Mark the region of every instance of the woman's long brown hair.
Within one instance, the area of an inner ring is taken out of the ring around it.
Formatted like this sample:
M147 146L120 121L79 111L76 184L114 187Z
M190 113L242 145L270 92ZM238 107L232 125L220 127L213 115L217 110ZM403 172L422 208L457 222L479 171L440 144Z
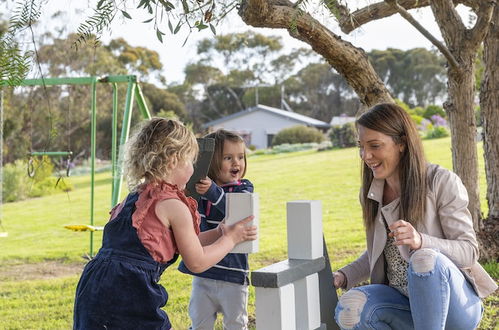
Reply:
M360 126L382 133L391 137L396 144L404 144L405 146L398 166L399 172L401 192L400 201L400 217L406 221L410 222L415 228L424 216L427 189L426 170L426 160L420 136L413 121L407 112L402 108L395 104L384 103L376 105L366 112L356 120L357 127ZM367 194L373 180L372 170L363 161L363 166L361 166L362 184L361 195L364 223L368 230L373 225L379 206L377 202L368 198Z

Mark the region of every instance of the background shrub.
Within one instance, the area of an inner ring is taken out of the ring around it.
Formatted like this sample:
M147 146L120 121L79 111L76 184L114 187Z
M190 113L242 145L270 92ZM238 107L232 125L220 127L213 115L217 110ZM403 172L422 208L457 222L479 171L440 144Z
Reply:
M413 121L415 122L416 126L418 126L422 124L422 121L426 118L424 118L421 116L416 115L414 114L415 115L410 115Z
M288 128L284 129L277 133L273 139L272 146L275 146L287 143L287 144L308 143L321 143L324 139L324 135L322 132L315 128L302 125L298 125Z
M341 126L333 126L330 132L330 137L333 147L343 148L352 147L356 146L357 140L357 134L356 129L354 123L348 123Z
M423 117L427 119L431 119L431 117L435 115L439 115L440 117L445 118L447 117L445 112L443 108L437 105L428 105L425 110L423 116Z
M32 178L28 176L28 163L22 159L17 160L13 163L6 164L3 169L3 192L2 201L7 202L11 202L23 200L29 197L39 197L51 194L60 191L68 191L73 190L73 185L67 180L61 180L53 176L54 165L49 157L45 156L42 158L33 158L32 166L34 170L34 174Z
M424 138L427 139L433 139L445 137L449 136L449 131L443 126L435 126L429 129L428 129Z
M6 164L3 169L3 191L2 200L5 202L11 202L25 199L28 195L32 182L29 178L27 174L27 163L20 159L12 163Z
M417 116L423 116L423 118L426 111L424 108L420 107L416 107L412 109L411 108L411 113L409 114L413 114Z
M432 115L430 119L435 127L437 126L441 126L448 127L446 119L442 117L439 115Z
M44 156L40 158L38 157L34 157L32 161L32 167L34 171L34 174L32 179L37 183L45 180L45 178L50 177L53 173L54 169L54 165L51 160L48 156ZM27 168L26 166L26 170L27 172Z

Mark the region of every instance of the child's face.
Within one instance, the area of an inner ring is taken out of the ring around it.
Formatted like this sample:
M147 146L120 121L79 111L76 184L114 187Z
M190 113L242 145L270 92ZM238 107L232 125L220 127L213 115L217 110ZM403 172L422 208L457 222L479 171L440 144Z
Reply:
M245 167L244 154L245 156L245 147L244 143L240 142L235 142L224 140L223 155L223 160L222 160L220 172L216 181L218 185L226 184L232 182L237 181L241 179L241 175L244 173Z
M177 185L180 190L185 189L186 184L192 175L193 173L193 166L194 156L188 158L184 161L178 163L176 167L172 170L170 178L170 183Z

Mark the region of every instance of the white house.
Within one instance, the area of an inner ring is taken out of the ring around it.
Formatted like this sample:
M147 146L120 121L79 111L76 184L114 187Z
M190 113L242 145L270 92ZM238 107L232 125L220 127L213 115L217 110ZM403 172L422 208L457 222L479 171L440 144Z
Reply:
M258 149L270 147L274 136L283 129L298 125L303 125L317 128L324 131L330 128L330 124L310 117L293 112L287 111L259 104L256 106L204 124L202 128L207 128L211 131L223 128L224 129L236 132L244 138L248 146L253 145Z
M343 126L343 125L351 122L355 122L356 118L357 117L351 117L344 114L342 115L333 117L330 123L331 126Z

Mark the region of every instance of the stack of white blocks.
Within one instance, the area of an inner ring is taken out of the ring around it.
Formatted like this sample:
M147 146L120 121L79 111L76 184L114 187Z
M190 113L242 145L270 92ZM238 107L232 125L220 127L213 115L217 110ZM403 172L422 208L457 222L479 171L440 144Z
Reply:
M256 287L256 330L297 330L309 330L321 328L319 284L318 272L278 288L270 288ZM287 203L287 221L288 259L298 259L313 260L323 256L322 222L322 209L320 201L295 201Z

